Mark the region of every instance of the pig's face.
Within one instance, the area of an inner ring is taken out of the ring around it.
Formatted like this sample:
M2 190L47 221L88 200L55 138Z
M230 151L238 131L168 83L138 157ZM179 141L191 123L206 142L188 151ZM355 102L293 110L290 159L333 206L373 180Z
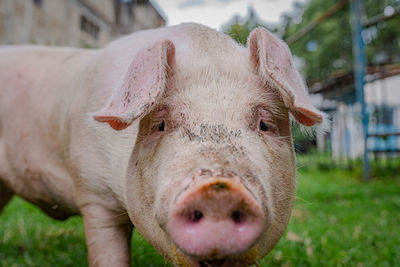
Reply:
M277 94L260 82L257 76L251 73L219 73L214 72L197 74L196 80L178 81L178 86L149 114L141 120L137 145L137 156L131 164L137 164L135 178L127 182L141 189L142 197L139 201L147 207L148 220L155 220L157 225L170 242L162 249L167 255L179 264L183 261L201 261L226 259L227 265L231 257L236 259L232 262L252 263L271 249L285 228L289 217L295 191L295 166L289 127L288 112ZM132 213L135 218L143 215L138 208L133 207ZM153 226L144 231L154 231ZM225 246L221 243L233 243ZM231 229L225 232L223 228Z
M137 118L139 129L137 140L129 163L126 181L126 203L131 220L142 235L164 255L178 265L187 266L241 266L254 263L271 249L280 238L289 220L295 192L295 163L290 133L289 110L301 124L311 125L321 120L321 114L310 105L304 86L292 64L290 54L285 46L265 30L257 29L250 36L248 49L235 47L238 61L210 60L207 56L197 59L195 68L175 55L174 45L168 41L163 41L140 53L130 69L145 75L134 81L128 74L106 108L95 116L96 120L109 123L115 130L122 130ZM131 84L140 83L140 90L132 92Z

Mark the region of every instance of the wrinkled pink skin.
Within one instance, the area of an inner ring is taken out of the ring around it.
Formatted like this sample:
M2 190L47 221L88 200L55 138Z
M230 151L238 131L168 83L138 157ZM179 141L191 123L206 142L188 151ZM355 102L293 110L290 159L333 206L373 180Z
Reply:
M90 266L130 266L130 237L133 226L163 255L177 265L199 266L208 263L224 266L240 266L253 263L270 251L281 236L289 220L295 193L295 162L290 134L289 111L301 123L308 126L322 121L321 114L310 105L303 83L292 65L289 52L284 44L262 29L255 30L249 40L248 48L241 47L225 35L198 24L183 24L178 26L140 32L124 37L99 50L91 50L26 46L0 48L0 211L14 193L37 205L53 218L62 219L80 213L84 220ZM260 121L269 127L262 131ZM164 132L158 129L164 120Z

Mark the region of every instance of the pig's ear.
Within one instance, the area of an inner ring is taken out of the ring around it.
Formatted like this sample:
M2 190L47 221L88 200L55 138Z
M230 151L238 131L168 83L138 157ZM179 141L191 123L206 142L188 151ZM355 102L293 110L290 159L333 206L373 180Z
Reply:
M147 114L163 94L167 83L168 74L171 70L175 61L175 48L173 43L168 40L161 40L152 46L144 49L138 52L129 67L119 86L115 88L110 99L104 108L94 114L94 119L99 122L107 122L114 130L122 130L128 127L134 120Z
M292 57L288 47L285 43L274 36L264 28L256 28L250 35L248 42L248 47L250 51L251 60L255 66L256 70L263 80L273 87L278 89L282 96L285 105L291 112L297 121L304 125L309 126L322 122L323 117L322 113L315 108L311 103L307 93L305 85L300 75L294 66L292 61Z

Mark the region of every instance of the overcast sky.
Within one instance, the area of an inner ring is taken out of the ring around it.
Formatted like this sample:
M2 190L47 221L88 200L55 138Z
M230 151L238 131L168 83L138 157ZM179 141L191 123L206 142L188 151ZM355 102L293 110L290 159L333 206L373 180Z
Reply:
M236 14L243 16L247 15L248 6L252 5L261 19L266 22L278 22L281 14L286 11L290 11L294 0L152 0L157 2L167 17L168 21L168 25L174 25L183 22L196 22L204 24L216 29L220 29L221 26L232 18Z

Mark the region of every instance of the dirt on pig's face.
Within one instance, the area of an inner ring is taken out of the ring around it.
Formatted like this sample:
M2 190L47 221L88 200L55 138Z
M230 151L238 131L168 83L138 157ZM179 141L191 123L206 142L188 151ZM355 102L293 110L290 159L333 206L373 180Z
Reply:
M171 80L162 101L140 121L139 134L128 168L126 198L131 219L141 234L164 256L177 265L186 266L242 266L254 263L269 252L280 238L289 220L295 193L295 162L290 131L289 115L278 92L260 81L257 75L242 69L226 71L219 69L206 68L184 75L175 74Z

